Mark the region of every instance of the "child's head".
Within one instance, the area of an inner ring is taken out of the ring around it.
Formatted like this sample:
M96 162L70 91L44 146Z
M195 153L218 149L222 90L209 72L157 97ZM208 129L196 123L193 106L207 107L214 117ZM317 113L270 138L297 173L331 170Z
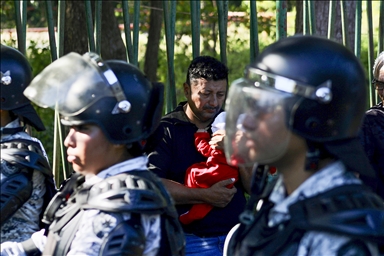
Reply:
M213 123L211 128L213 133L219 130L224 130L225 128L225 124L226 112L221 112L215 119Z

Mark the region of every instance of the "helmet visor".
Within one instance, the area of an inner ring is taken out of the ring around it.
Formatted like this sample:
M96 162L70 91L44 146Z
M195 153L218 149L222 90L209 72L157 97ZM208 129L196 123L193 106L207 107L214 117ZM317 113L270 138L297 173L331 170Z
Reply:
M24 92L24 95L39 106L45 108L49 107L56 110L60 113L66 116L71 116L79 114L102 97L114 97L113 92L106 79L117 80L112 71L108 69L102 74L97 66L87 54L82 56L76 53L70 53L55 61L48 66L37 76L33 79L31 83Z
M269 78L267 86L260 83L258 88L250 80L241 79L237 80L232 83L226 105L226 124L225 151L228 162L234 165L252 166L254 163L263 164L269 164L283 155L287 148L290 138L290 132L287 126L288 120L290 114L286 105L287 99L291 98L296 96L270 88L272 78Z

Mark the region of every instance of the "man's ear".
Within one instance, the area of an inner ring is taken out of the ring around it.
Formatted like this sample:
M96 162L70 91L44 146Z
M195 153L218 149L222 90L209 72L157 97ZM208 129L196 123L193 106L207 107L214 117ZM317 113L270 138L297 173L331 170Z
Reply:
M188 96L190 93L190 84L189 86L186 82L184 83L183 84L184 92L185 96Z

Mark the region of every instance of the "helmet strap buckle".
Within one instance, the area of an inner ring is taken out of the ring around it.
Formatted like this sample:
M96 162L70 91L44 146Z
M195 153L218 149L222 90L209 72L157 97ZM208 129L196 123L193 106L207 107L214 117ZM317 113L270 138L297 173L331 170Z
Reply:
M320 152L319 148L316 147L314 143L310 142L307 141L308 149L306 155L305 170L310 171L317 171L319 168Z

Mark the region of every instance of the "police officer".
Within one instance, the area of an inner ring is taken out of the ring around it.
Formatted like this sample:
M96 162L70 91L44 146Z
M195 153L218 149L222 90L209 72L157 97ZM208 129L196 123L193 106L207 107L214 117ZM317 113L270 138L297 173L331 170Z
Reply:
M158 125L161 115L163 100L163 88L161 84L151 84L137 68L125 62L116 60L104 61L95 53L87 53L82 56L76 53L71 53L55 61L36 77L25 91L25 95L38 105L56 109L61 115L63 124L69 127L69 132L64 142L67 149L68 160L76 173L50 203L44 215L44 221L50 224L48 235L45 243L43 231L34 234L31 240L18 244L1 245L3 251L17 250L16 247L27 254L60 255L183 255L184 239L175 209L170 197L157 177L147 170L147 158L143 153L146 139Z
M44 226L41 220L44 209L56 192L52 173L44 147L39 140L30 136L26 131L27 125L34 128L38 131L44 131L45 127L30 102L23 94L24 89L28 86L32 78L32 70L27 60L22 53L11 47L1 45L0 61L1 65L1 100L0 104L1 122L1 233L1 241L11 241L18 242L26 239Z
M225 142L227 158L236 160L245 164L269 164L276 167L280 175L275 182L256 183L258 190L254 188L249 205L242 215L242 223L233 229L226 242L226 255L378 255L380 243L384 242L384 208L383 201L369 190L357 177L359 173L369 175L373 174L357 136L363 119L366 103L366 89L364 72L358 60L351 51L340 44L327 39L313 36L294 36L279 41L267 47L245 71L245 77L232 83L227 103L226 136Z

